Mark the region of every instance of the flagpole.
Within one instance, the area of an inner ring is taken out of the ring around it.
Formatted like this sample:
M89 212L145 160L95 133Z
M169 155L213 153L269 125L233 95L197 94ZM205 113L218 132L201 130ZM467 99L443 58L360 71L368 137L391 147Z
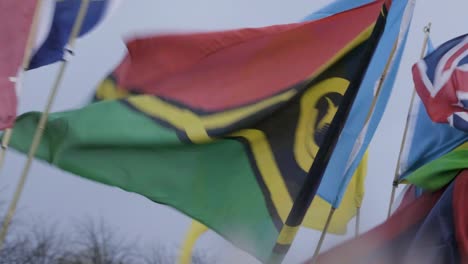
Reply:
M4 244L10 223L14 215L18 202L20 198L34 157L41 140L52 104L61 82L67 65L67 56L71 55L77 37L79 33L85 17L89 4L90 0L82 0L77 17L74 23L60 66L59 71L51 91L44 111L41 115L39 122L34 135L33 140L28 153L28 158L24 167L12 201L9 206L7 214L2 224L2 227L0 231L0 250L2 249Z
M361 209L360 207L356 207L356 215L355 232L355 237L357 237L359 235L360 231L360 211L361 213L360 209Z
M364 127L366 127L370 121L374 109L377 102L377 98L379 97L381 89L387 77L388 73L390 69L391 63L395 54L398 43L398 38L394 43L388 59L384 68L383 72L380 77L378 82L376 91L369 111L367 114ZM322 245L325 238L328 227L328 221L331 221L331 218L336 208L332 208L332 212L331 210L327 221L327 225L325 227L322 231L321 236L312 258L312 263L314 263L315 259L320 251ZM356 207L356 215L355 232L355 236L359 235L360 213L360 207Z
M12 132L12 128L7 128L2 136L2 139L0 153L0 171L2 169L6 153L6 152L8 148L9 142L11 138Z
M328 215L327 220L323 229L321 233L321 235L315 250L311 261L312 264L315 263L316 259L318 256L322 246L327 232L333 216L336 210L336 209L332 207Z
M25 70L28 67L35 39L37 34L38 24L41 8L45 7L44 6L44 0L38 0L34 13L33 18L30 29L27 39L22 62L21 65L20 72L16 77L14 81L16 85L22 81L22 76L21 72ZM12 128L7 128L4 132L2 139L0 151L0 171L1 171L11 137L13 130Z
M394 201L397 188L399 184L398 180L402 154L404 145L406 144L406 140L408 131L408 125L411 113L413 109L416 96L416 92L417 91L413 90L408 111L403 137L401 143L396 167L394 173L394 178L392 184L392 188L390 200L388 210L387 218L390 217ZM425 54L427 45L429 38L430 33L431 23L428 23L428 25L424 27L425 38L424 39L422 48L420 58L423 59Z
M380 15L368 40L367 46L362 59L357 67L360 74L352 80L344 95L339 107L333 119L303 184L294 202L291 210L282 229L271 254L269 258L268 263L272 264L281 263L288 251L292 243L312 201L316 194L318 188L342 130L345 124L352 107L353 103L363 79L367 68L371 60L381 35L385 26L385 17L387 14L386 4L382 5L384 17Z

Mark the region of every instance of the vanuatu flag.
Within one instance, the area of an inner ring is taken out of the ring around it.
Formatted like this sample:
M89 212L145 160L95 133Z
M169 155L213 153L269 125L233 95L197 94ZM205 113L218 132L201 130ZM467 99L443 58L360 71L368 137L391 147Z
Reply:
M104 81L95 97L102 99L112 96L126 98L99 102L78 110L51 114L37 156L58 167L89 179L141 194L155 202L166 204L183 212L217 232L236 245L263 261L269 256L294 200L305 178L327 129L350 81L363 74L357 70L378 18L383 19L382 0L316 21L252 29L177 35L166 35L133 40L128 44L129 54L109 78ZM27 151L40 113L27 113L18 119L11 145L22 152Z

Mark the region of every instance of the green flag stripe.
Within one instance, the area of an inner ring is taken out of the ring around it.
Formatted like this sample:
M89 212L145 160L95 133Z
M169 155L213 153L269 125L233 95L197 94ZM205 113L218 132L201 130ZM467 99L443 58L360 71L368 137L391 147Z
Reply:
M435 160L428 163L421 167L405 178L404 182L409 182L424 189L433 191L442 188L452 181L460 171L466 169L468 166L468 142L463 144L452 151Z
M174 131L159 125L145 116L131 110L116 100L94 104L79 110L51 115L38 153L39 157L65 170L95 181L119 187L128 191L139 193L156 202L170 205L205 224L245 250L260 258L266 258L273 247L278 232L267 209L262 191L257 182L244 146L241 142L233 139L225 139L202 145L190 144L182 144ZM39 113L31 113L22 116L18 119L15 132L11 142L12 146L26 153L39 117Z
M278 232L280 232L284 224L272 199L272 195L270 191L264 181L261 173L257 165L256 159L254 154L249 143L248 139L238 136L240 137L234 137L233 139L237 140L243 143L245 149L249 159L250 165L253 170L257 183L261 190L265 199L265 205Z
M269 145L267 149L262 149L261 157L271 156L272 161L274 158L270 148L269 143L265 137L254 137L254 142L250 142L248 138L249 134L247 130L240 130L235 133L221 138L211 138L212 141L216 141L228 139L237 141L241 143L249 160L250 167L253 172L258 185L264 195L265 205L268 210L274 224L279 232L283 225L283 221L278 210L280 210L284 218L292 206L292 201L290 197L286 186L280 175L273 175L271 171L266 175L261 170L258 163L263 161L262 165L267 166L270 168L278 166L272 162L265 163L265 159L259 159L259 157L254 154L254 148L258 148L260 143L263 146ZM170 123L163 119L140 110L135 104L132 104L125 100L123 103L132 110L146 116L158 125L168 128L175 132L181 141L190 144L190 141L185 130L181 130L177 126ZM260 130L255 134L263 134ZM290 203L286 202L288 198Z

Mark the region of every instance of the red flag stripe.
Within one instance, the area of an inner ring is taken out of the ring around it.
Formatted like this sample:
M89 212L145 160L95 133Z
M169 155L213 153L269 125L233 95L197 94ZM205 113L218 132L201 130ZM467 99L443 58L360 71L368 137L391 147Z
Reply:
M215 111L251 103L280 92L316 73L354 40L360 34L371 27L376 20L381 9L383 1L377 1L364 6L316 21L299 23L254 29L246 29L207 33L168 35L136 39L128 43L129 55L114 73L119 86L145 93L165 97L202 110Z

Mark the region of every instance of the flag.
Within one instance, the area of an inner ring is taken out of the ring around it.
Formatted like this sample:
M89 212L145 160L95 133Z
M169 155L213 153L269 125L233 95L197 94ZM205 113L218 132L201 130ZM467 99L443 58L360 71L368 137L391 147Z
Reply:
M36 1L32 0L26 1L2 1L0 4L0 16L3 21L0 25L0 43L2 48L0 52L0 130L11 127L16 115L16 107L17 101L14 82L12 82L10 78L15 76L20 66L23 56L26 44L36 5Z
M393 0L389 12L385 29L361 85L348 118L343 129L340 137L332 154L317 194L336 208L340 205L345 190L355 170L359 164L373 136L380 121L391 93L406 41L409 27L411 21L415 3L415 0ZM375 103L375 109L372 108L376 87L390 57L389 68L386 78L381 87ZM338 7L349 4L354 4L361 1L351 1L343 0L333 5ZM391 59L392 52L394 55Z
M410 184L406 185L405 185L404 189L401 191L399 195L395 200L392 206L391 210L391 214L393 214L398 208L403 207L417 199L422 193L415 185Z
M427 190L435 190L444 186L450 182L459 171L467 167L464 161L467 153L466 148L463 144L468 140L467 134L445 123L437 123L433 122L427 112L423 103L420 98L416 96L409 114L407 138L402 150L402 157L400 162L399 181L404 183L409 182ZM434 50L432 43L429 38L427 54L433 54ZM417 69L416 64L413 69L413 74ZM418 78L415 74L413 78Z
M13 1L8 0L0 4L0 13L3 23L0 27L2 50L0 54L0 130L12 127L16 116L17 104L17 95L15 90L18 86L21 73L23 57L30 53L32 54L28 64L28 69L33 69L62 60L64 47L67 43L82 0L39 0ZM90 2L79 36L82 36L90 31L106 16L117 7L120 0L96 0ZM37 24L35 30L36 34L32 40L31 50L26 50L26 43L31 27L36 6L40 7Z
M53 15L52 24L49 31L46 40L34 54L31 59L29 66L29 69L33 69L60 61L63 57L64 48L68 42L72 29L78 14L79 9L81 5L82 0L61 0L59 1L55 1L55 10ZM79 36L83 36L91 31L102 21L114 11L119 4L120 0L91 0L88 7L79 35Z
M419 199L408 205L398 210L386 221L382 224L359 236L343 243L320 254L315 263L325 264L332 263L357 263L361 264L372 263L402 263L401 258L404 253L403 249L409 246L409 239L417 233L414 229L424 221L424 217L428 214L439 198L440 194L426 194ZM310 260L305 263L314 263Z
M324 18L335 14L341 12L355 8L372 2L375 0L357 0L353 1L343 0L336 0L313 13L306 16L303 20L306 21L310 21Z
M28 36L30 32L36 8L40 8L39 15L42 18L37 21L37 32L35 37L32 41L31 49L35 49L45 40L45 31L49 28L50 22L48 16L53 8L52 2L48 0L44 1L29 0L21 1L6 0L0 3L0 18L3 20L0 24L0 45L2 48L0 51L0 130L11 127L16 117L17 101L17 97L15 89L15 78L22 65L27 46Z
M103 84L112 87L130 87L122 90L143 94L130 96L124 99L99 102L80 109L50 115L37 156L62 169L89 179L143 195L153 201L171 206L200 222L264 262L270 254L289 211L313 161L314 156L350 81L362 73L356 69L378 17L382 18L386 13L382 6L383 1L376 2L320 20L259 28L192 34L163 35L132 40L128 44L129 55ZM28 147L40 113L27 113L19 118L11 142L12 147L24 152Z
M239 31L229 31L220 36L219 32L162 36L158 36L152 40L154 48L150 51L139 48L151 44L147 41L136 40L128 44L129 55L113 73L100 84L94 96L96 101L123 98L136 94L148 94L161 95L161 91L157 89L163 81L159 80L160 76L171 76L179 66L184 70L189 65L196 63L206 53L210 54L214 51L227 47L239 41ZM328 228L331 233L342 234L346 232L347 223L356 214L356 207L360 207L364 195L365 165L361 165L358 169L344 194L345 198L344 204L335 213L335 217ZM322 230L326 221L326 216L330 209L329 203L318 197L314 201L304 223L306 227ZM148 64L144 62L149 60L153 64L158 63L157 70L145 71L141 68ZM187 84L178 84L171 87L187 87L198 94L201 88L191 87ZM252 29L244 30L245 35L252 38L259 34ZM143 72L148 72L148 80L142 81L141 77ZM174 58L180 59L176 66ZM307 170L307 166L303 166L303 170ZM274 27L268 30L276 30ZM202 81L200 85L206 85Z
M381 41L378 47L362 85L351 114L347 123L343 132L345 136L341 137L332 156L329 167L326 172L318 191L318 195L315 199L323 200L336 208L340 206L352 178L379 123L392 89L403 51L414 7L414 1L401 0L393 1L389 16L389 22L382 37L386 41ZM308 16L303 20L308 21L324 18L336 13L374 2L370 0L351 1L339 0ZM135 89L135 85L126 86L122 85L114 89L111 81L114 76L110 76L108 83L102 84L95 96L95 100L122 98L130 94L150 92L146 90L142 91ZM396 42L395 56L391 64L391 68L383 85L381 95L378 100L369 124L365 124L367 112L362 109L370 109L374 90L370 89L379 79L384 69L386 61L391 55L393 42ZM160 56L158 66L163 67L168 64L169 56L162 60ZM182 44L183 39L176 40ZM163 60L165 64L161 65Z
M429 117L420 98L416 96L414 100L413 105L408 118L408 127L407 138L402 150L402 157L400 163L399 177L400 181L404 180L412 173L419 168L455 149L468 140L467 134L452 127L447 124L437 123L433 122Z
M335 216L331 221L329 226L326 232L337 234L345 234L349 219L356 214L356 208L360 208L364 197L364 183L367 172L367 155L366 155L354 175L345 193L343 201L339 208L335 212ZM308 210L310 212L305 218L301 226L323 231L326 221L326 217L330 209L331 205L319 197L316 197ZM181 250L179 260L179 264L190 263L194 246L198 238L209 229L207 227L194 220L193 220Z
M449 123L451 126L468 133L468 90L467 86L468 82L468 33L446 42L413 66L413 78L416 90L425 106L427 112L429 116L434 122L443 123Z
M464 263L468 263L468 211L466 210L466 206L468 199L468 183L466 175L466 171L463 171L459 177L459 179L455 179L456 185L454 188L454 192L452 201L453 203L454 217L455 235L457 243L457 247L461 258ZM460 177L463 175L464 179Z
M463 144L455 148L449 152L427 163L416 169L401 180L404 184L408 182L426 190L433 191L441 188L453 180L460 171L468 167L467 161L468 153L468 143L463 143Z
M403 203L387 221L355 239L346 242L319 255L316 263L320 264L335 263L399 263L403 264L424 263L468 263L468 213L466 209L468 185L468 171L464 170L451 184L434 193L427 192L415 200Z

